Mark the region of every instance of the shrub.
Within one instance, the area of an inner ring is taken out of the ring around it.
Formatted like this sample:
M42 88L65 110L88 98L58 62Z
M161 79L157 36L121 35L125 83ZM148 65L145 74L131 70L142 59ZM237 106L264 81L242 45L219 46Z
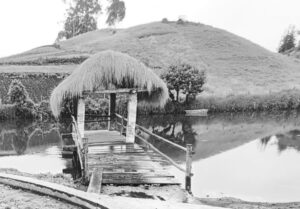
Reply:
M36 108L37 114L38 114L40 118L48 118L46 119L53 117L52 111L51 110L49 101L45 100L43 100L38 104L37 103Z
M16 79L12 81L9 87L8 93L9 101L10 103L15 104L13 103L21 104L25 102L29 97L28 93L25 87L19 80Z
M15 106L16 108L15 113L17 118L21 118L32 119L36 118L38 116L37 111L35 104L31 99L27 99L23 104L16 104Z
M169 23L168 19L167 18L163 18L161 22L164 23Z
M2 120L13 119L15 116L15 111L16 109L14 104L1 104L0 107L0 119Z
M210 112L243 112L266 111L274 111L285 110L300 109L300 91L296 90L285 90L283 91L270 93L266 95L230 95L226 97L219 97L213 96L203 97L199 98L192 103L189 107L189 109L209 109Z
M30 99L27 91L23 84L18 80L14 79L10 84L8 93L9 101L12 105L13 106L3 106L3 110L2 115L3 113L3 118L7 117L5 113L4 112L6 108L9 112L10 115L13 111L14 113L14 117L19 118L25 118L32 119L36 117L37 115L36 106L35 108L35 103ZM14 111L11 110L13 107Z

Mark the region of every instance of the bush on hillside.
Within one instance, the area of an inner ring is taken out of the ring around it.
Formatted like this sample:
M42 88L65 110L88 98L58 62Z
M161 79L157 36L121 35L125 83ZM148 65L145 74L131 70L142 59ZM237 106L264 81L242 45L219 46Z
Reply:
M15 111L16 109L14 104L1 104L0 107L0 120L5 120L14 119L15 117Z
M163 18L161 22L164 23L169 23L168 19L167 18Z
M27 91L25 87L19 80L15 79L13 79L9 87L8 94L9 102L12 104L22 104L27 100L29 99L29 96Z
M37 114L39 115L39 118L44 119L48 119L53 117L52 110L51 112L50 104L48 100L42 100L41 102L36 105Z
M7 107L8 110L14 107L14 111L8 111L11 112L9 113L14 112L14 116L17 118L23 118L32 119L36 117L37 115L35 104L29 97L29 95L25 87L20 81L15 79L11 83L9 87L8 95L9 101L12 105L13 106L3 106L3 108ZM4 113L3 117L5 118L6 117Z
M19 118L33 119L37 117L38 115L37 110L35 104L31 99L27 99L23 104L16 104L15 107L16 108L15 113L16 117Z

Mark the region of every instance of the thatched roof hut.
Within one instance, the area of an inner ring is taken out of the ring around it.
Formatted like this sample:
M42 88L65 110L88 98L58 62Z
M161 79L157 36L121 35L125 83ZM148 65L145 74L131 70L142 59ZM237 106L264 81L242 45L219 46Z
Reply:
M166 84L150 69L145 66L145 65L134 58L126 54L109 50L98 53L92 56L84 62L76 69L74 70L72 74L59 84L53 91L51 95L50 102L52 111L55 116L59 116L61 110L61 106L64 100L68 98L81 97L85 91L90 91L92 92L97 91L116 90L116 92L121 89L135 89L139 92L139 101L148 106L164 106L168 98L168 90Z

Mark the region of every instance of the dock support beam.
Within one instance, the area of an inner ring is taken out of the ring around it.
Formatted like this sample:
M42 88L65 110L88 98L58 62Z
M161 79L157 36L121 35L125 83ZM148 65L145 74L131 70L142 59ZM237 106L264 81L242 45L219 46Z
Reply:
M128 108L127 124L126 133L126 143L134 143L135 139L135 131L137 112L137 93L136 91L132 91L129 93Z
M77 111L77 120L78 128L82 139L84 136L84 132L85 116L85 103L83 98L79 98L78 100Z
M187 190L190 194L191 192L191 183L192 171L191 173L192 167L192 154L193 156L192 146L191 144L187 144L186 147L187 151L186 152L186 171L185 186L186 192Z
M112 130L113 126L112 128L115 119L115 115L116 103L116 93L110 93L109 111L109 113L108 113L110 117L109 121L108 122L108 130Z
M85 185L88 181L89 183L89 175L88 160L88 138L83 138L83 159L84 157L83 162L84 160L83 165L84 163L83 172L83 182Z

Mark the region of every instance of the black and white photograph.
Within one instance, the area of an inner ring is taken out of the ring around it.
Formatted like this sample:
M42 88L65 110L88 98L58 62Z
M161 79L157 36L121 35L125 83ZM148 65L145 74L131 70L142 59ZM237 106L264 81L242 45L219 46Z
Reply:
M300 0L0 0L0 209L300 209L300 143Z

